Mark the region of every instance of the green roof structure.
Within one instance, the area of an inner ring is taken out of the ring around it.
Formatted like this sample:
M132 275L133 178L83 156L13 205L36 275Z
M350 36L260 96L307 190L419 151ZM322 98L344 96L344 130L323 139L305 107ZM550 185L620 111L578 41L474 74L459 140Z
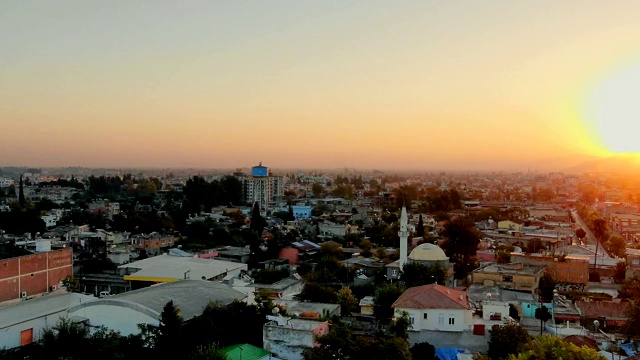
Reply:
M261 348L248 344L236 344L223 348L222 351L227 357L227 360L258 360L266 358L269 359L270 352Z

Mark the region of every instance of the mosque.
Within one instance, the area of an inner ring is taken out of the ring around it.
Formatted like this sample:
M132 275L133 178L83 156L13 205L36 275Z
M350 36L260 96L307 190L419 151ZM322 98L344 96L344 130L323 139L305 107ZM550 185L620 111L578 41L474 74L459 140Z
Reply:
M441 248L434 244L427 243L421 244L414 248L407 256L408 250L408 218L406 208L403 206L400 219L400 230L398 234L400 238L400 259L387 265L387 279L394 280L399 280L400 272L404 265L408 263L420 263L429 266L434 266L438 264L442 267L448 270L449 275L453 275L453 264L449 262L449 258ZM440 284L443 285L450 285L448 284Z

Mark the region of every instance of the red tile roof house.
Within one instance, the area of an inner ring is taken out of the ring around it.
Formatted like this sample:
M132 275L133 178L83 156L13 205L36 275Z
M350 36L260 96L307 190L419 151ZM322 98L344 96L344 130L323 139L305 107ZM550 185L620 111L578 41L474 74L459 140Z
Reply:
M409 288L394 302L392 306L395 310L396 316L400 316L404 312L408 313L411 323L411 330L415 331L428 330L450 332L456 332L471 331L473 326L473 312L469 304L466 292L440 285L433 284Z
M592 327L593 320L600 320L600 329L606 329L610 327L618 328L626 323L627 319L625 312L628 302L622 302L596 301L591 302L581 301L576 301L575 305L582 318L582 325L586 327Z

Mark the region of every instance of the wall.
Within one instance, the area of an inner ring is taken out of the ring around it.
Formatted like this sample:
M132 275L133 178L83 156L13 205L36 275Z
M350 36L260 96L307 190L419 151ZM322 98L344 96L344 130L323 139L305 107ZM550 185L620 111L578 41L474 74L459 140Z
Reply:
M410 347L421 342L428 342L438 348L453 348L466 349L472 352L478 352L485 353L488 351L489 331L486 331L486 336L474 335L471 331L457 332L430 331L424 330L419 332L409 331L409 341Z
M132 334L137 334L140 332L137 325L143 323L159 326L159 314L146 313L138 310L136 304L129 304L132 306L128 306L124 303L116 304L108 304L108 301L98 300L89 304L81 305L73 308L69 310L69 317L76 316L88 318L90 326L104 326L110 329L116 330L125 336Z
M512 261L537 266L546 266L545 272L553 277L557 282L562 283L581 284L586 285L588 282L589 268L589 264L588 260L576 259L565 259L565 261L559 261L552 257L545 256L533 257L522 254L512 255Z
M268 351L275 354L279 358L290 360L303 360L302 351L308 347L313 347L315 343L313 330L296 329L284 326L273 325L265 324L263 328L263 348Z
M401 316L403 311L407 312L412 319L413 317L412 331L431 330L445 332L460 332L471 329L472 324L471 323L472 314L470 310L454 309L428 309L424 310L416 309L396 309L396 316ZM449 320L450 318L454 319L454 324L449 325ZM424 314L427 313L427 319L424 319ZM442 323L440 323L440 319L442 319Z
M40 337L43 330L53 326L57 323L60 318L66 316L67 312L66 310L62 310L34 319L0 329L0 349L4 347L9 348L18 347L21 345L20 340L21 331L29 329L33 329L33 341L37 341Z
M472 275L474 284L484 284L485 280L493 281L497 285L503 288L521 291L526 291L532 293L538 288L539 278L533 275L515 274L504 273L506 274L491 273L473 272ZM503 275L512 276L512 282L503 282Z
M48 252L0 260L0 302L20 298L21 293L25 292L30 296L50 291L50 287L54 285L59 286L62 279L73 274L72 261L72 250L68 248Z

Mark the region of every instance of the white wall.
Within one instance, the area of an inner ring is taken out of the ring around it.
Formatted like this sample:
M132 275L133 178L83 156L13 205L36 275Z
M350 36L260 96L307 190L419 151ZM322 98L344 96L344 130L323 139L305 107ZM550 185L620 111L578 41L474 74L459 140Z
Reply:
M67 312L68 311L64 310L57 312L34 319L0 329L0 348L11 348L20 346L20 332L32 328L33 330L33 340L35 341L39 339L43 330L47 328L55 326L60 318L66 316ZM4 311L9 311L9 309L5 309Z
M158 317L152 317L137 310L123 306L96 303L83 307L71 309L69 316L78 316L88 318L90 326L104 326L110 329L119 331L122 335L126 336L132 334L138 334L139 332L137 325L143 323L158 326L159 322Z
M412 319L413 317L412 331L429 330L452 332L460 332L471 329L472 323L472 314L470 310L454 309L428 309L424 310L414 309L396 309L396 316L400 316L403 311L407 312ZM425 313L427 314L427 319L423 318ZM453 324L451 324L449 319L453 319Z
M490 316L495 313L501 313L501 319L505 317L509 316L509 307L508 303L496 302L483 303L483 320L490 320Z

